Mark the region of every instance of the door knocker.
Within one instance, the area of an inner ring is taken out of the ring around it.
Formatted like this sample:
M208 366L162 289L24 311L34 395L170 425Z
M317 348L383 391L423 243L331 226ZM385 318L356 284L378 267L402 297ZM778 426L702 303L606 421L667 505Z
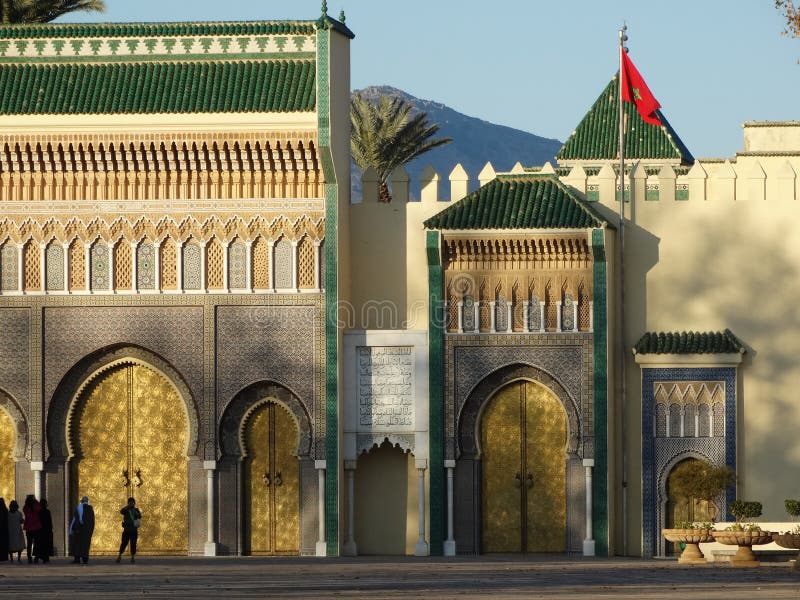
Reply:
M137 488L142 486L143 482L141 475L141 469L137 468L134 473L133 483Z
M123 469L122 472L120 481L122 485L122 487L129 487L130 485L129 471L127 469Z
M282 473L278 472L275 477L275 485L277 486L281 486L282 484L282 479L281 474Z
M270 487L271 483L271 479L269 471L263 474L262 480L264 481L266 487Z

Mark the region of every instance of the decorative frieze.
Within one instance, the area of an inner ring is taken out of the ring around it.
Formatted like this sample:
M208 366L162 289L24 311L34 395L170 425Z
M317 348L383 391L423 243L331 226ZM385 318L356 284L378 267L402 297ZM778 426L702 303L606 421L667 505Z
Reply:
M359 431L371 431L376 430L413 431L415 423L414 396L414 364L413 346L400 346L398 347L358 347L357 352L357 389L359 417L358 425Z

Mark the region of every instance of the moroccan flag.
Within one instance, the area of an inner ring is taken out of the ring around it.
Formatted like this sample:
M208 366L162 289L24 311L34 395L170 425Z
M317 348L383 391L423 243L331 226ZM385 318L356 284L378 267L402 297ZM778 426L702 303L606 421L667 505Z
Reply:
M662 125L655 111L661 107L660 103L656 99L650 91L641 75L632 62L624 49L620 49L621 55L621 95L623 100L634 104L642 119L647 123L654 125Z

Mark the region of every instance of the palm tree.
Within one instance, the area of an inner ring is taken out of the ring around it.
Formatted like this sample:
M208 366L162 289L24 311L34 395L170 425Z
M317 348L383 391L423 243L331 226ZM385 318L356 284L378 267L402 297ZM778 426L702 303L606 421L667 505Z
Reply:
M0 0L0 23L5 24L36 23L44 23L49 22L65 14L78 11L105 11L105 5L103 0Z
M452 142L451 138L430 139L439 131L439 125L429 123L426 112L419 111L412 115L413 104L397 96L380 95L376 101L371 101L359 94L354 94L351 100L350 114L351 118L351 154L354 161L361 170L371 167L376 171L380 186L380 201L387 203L393 199L386 182L394 169L407 163L418 156L434 148Z

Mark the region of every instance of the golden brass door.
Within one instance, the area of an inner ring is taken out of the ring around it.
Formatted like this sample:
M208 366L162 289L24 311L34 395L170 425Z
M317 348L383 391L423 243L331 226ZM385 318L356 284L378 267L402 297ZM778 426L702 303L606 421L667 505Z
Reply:
M146 554L186 554L188 550L188 504L186 447L188 424L183 400L164 377L142 366L127 365L113 369L96 380L82 393L72 425L73 445L76 455L71 464L70 502L75 504L80 496L87 495L95 509L96 525L92 543L92 553L113 554L118 550L121 532L120 510L130 496L134 496L143 516L139 536L139 551Z
M13 452L16 440L13 424L12 420L4 410L0 409L0 497L4 499L7 507L11 500L16 498L15 491L15 466L13 456Z
M482 463L482 528L483 552L564 552L566 547L566 414L559 400L550 390L533 382L517 381L499 390L489 402L482 418L481 433Z
M245 552L252 554L299 554L299 461L293 453L297 443L297 428L288 411L276 403L268 402L259 407L250 417L245 427L245 440L247 455L245 463Z

